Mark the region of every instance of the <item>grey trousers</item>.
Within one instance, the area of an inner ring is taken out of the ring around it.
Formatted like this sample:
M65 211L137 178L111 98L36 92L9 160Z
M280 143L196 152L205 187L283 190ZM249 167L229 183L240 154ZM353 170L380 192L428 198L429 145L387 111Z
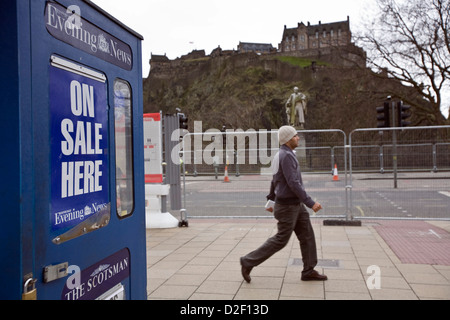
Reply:
M295 205L283 205L276 203L274 209L274 215L278 222L277 224L278 230L277 234L270 238L262 245L257 249L242 257L241 262L245 267L250 268L257 266L287 245L294 231L300 243L300 247L303 263L303 268L302 275L306 276L312 271L317 264L317 252L314 232L311 223L308 212L303 204Z

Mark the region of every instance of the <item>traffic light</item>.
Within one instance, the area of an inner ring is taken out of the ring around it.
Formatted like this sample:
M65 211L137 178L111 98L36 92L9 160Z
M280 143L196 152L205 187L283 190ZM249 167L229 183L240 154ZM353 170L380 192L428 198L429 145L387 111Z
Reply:
M411 122L409 121L404 121L411 116L411 114L408 110L412 107L408 105L403 105L403 102L401 101L397 103L397 126L400 127L405 127L411 124Z
M378 128L389 127L390 127L390 121L389 102L384 102L384 104L382 107L378 107L376 108L377 114L377 122L378 120L377 126Z
M186 117L184 113L179 113L177 114L179 121L179 129L188 129L188 120L187 115Z

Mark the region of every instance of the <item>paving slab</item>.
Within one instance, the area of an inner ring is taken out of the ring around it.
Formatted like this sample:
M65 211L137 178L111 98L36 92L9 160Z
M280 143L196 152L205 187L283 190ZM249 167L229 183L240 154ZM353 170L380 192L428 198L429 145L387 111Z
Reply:
M450 221L364 221L360 227L348 226L325 226L320 219L312 219L316 239L319 262L317 270L328 275L328 282L305 282L300 280L302 267L299 243L293 234L287 246L252 271L252 283L246 283L242 278L239 258L262 244L267 238L276 233L276 221L272 219L190 219L188 228L147 229L147 292L149 300L400 300L437 299L450 300Z

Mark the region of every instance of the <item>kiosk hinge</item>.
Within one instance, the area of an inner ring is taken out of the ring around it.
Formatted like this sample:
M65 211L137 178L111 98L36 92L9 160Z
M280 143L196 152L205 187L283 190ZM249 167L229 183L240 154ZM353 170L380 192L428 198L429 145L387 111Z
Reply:
M47 266L44 269L44 283L47 283L64 277L68 275L68 262L65 262L60 264Z

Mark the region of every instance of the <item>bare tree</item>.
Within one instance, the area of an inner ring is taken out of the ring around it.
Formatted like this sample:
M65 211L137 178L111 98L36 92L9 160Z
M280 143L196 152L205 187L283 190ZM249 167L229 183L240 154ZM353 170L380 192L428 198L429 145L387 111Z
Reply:
M374 19L367 24L364 33L357 38L368 53L368 62L371 67L381 71L389 77L396 79L408 86L413 87L422 98L422 102L408 102L414 104L414 110L435 124L450 124L450 117L445 118L440 110L449 109L450 100L450 41L449 37L450 15L450 0L377 0L379 10ZM408 101L408 97L402 97L398 94L403 100Z

